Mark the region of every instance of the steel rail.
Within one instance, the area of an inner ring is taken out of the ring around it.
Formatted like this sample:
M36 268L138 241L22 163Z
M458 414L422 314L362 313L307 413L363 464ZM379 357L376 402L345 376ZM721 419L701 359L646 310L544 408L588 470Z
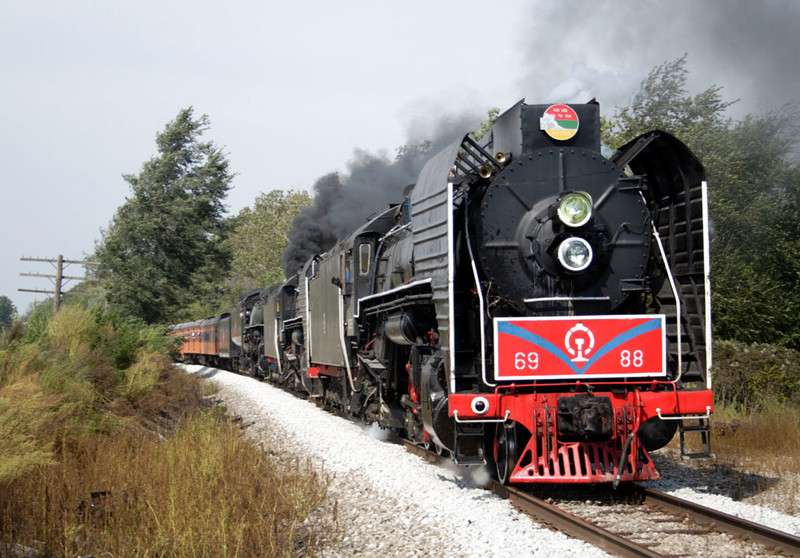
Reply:
M503 485L496 481L492 481L491 488L492 492L509 501L524 513L543 523L552 527L570 537L586 541L616 556L625 557L642 557L653 558L664 556L645 547L626 539L563 510L533 495L510 486ZM401 439L407 450L429 462L437 462L445 459L432 452L405 439Z
M648 488L644 488L644 503L649 506L655 507L676 515L686 515L694 522L704 525L712 526L716 529L736 537L760 544L770 549L782 552L786 556L800 556L800 538L790 534L697 504Z
M676 516L687 516L692 522L765 547L786 556L800 556L800 537L734 516L636 484L642 497L640 503ZM525 513L571 537L581 539L617 556L659 557L663 555L608 531L559 508L525 491L493 481L491 488L493 492L506 499ZM408 451L420 456L427 461L435 462L446 459L407 440L402 440Z
M525 513L571 537L586 541L616 556L627 557L662 557L665 556L644 546L617 535L607 530L559 508L529 493L493 481L491 489L495 493L507 499Z
M648 488L634 484L643 497L640 503L677 516L685 516L695 523L762 546L786 556L800 556L800 537L728 514ZM508 500L523 512L571 537L586 541L617 556L628 557L663 557L663 555L635 542L626 539L543 500L528 492L492 481L491 488L492 492ZM390 432L389 440L403 444L406 450L419 456L427 461L436 463L449 459ZM318 406L331 411L331 407L318 400L311 398ZM354 420L342 412L338 412L341 417ZM283 385L278 387L288 391Z
M639 503L678 516L685 516L695 523L762 546L786 556L800 556L800 537L759 524L648 488L638 484L634 484L642 497ZM492 480L491 491L508 501L523 512L570 537L586 541L616 556L627 557L647 557L654 558L666 556L634 542L583 519L525 491ZM416 455L429 462L436 463L449 459L391 432L388 438L395 443L402 443L408 452ZM323 409L334 411L330 406L317 399L308 397ZM338 410L337 415L350 420L355 419ZM278 386L282 389L289 391L285 386Z

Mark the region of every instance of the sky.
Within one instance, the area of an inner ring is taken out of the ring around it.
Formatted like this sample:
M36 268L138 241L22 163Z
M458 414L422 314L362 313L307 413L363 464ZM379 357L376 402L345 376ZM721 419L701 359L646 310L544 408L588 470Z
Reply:
M469 117L480 121L490 107L505 109L524 97L528 103L585 102L596 96L606 116L627 102L653 66L686 55L692 94L718 84L726 100L740 99L729 111L732 118L777 109L800 96L800 0L507 0L491 3L480 0L361 0L276 2L272 0L140 0L136 2L29 0L0 0L0 188L3 208L0 218L0 293L9 297L20 312L47 296L18 292L18 288L52 289L47 279L19 276L24 272L54 274L50 264L19 261L21 257L85 259L131 191L122 175L139 173L144 162L157 155L155 137L184 107L209 116L211 127L203 137L225 150L236 177L226 202L231 215L250 205L260 193L276 189L310 190L318 178L335 170L346 174L351 163L364 152L392 157L397 146L434 137L441 124ZM64 273L80 277L84 270L73 264Z

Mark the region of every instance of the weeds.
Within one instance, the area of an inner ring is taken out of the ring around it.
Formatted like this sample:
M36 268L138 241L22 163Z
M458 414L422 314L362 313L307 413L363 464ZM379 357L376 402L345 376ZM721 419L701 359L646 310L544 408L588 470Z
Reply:
M30 377L0 389L0 463L0 479L8 479L23 475L36 467L51 464L53 457L50 444L41 442L41 432L50 421L54 401L46 397L38 388L33 378Z
M769 502L770 507L776 507L786 513L795 513L800 505L800 454L797 450L800 442L800 352L776 346L722 341L714 344L714 375L715 411L711 418L711 449L714 459L696 465L718 473L725 480L718 488L735 499L746 499L753 503ZM702 449L698 433L686 433L687 450L696 452ZM677 453L679 442L677 435L670 445Z
M163 328L145 327L99 311L67 306L53 319L44 311L34 313L27 328L11 327L0 342L0 556L5 545L21 545L41 556L111 555L124 556L289 556L298 548L313 548L314 538L301 525L325 497L326 483L304 463L280 464L242 436L241 430L217 410L205 408L197 380L175 370L166 356L171 342L165 338Z
M718 405L733 408L745 413L764 411L777 403L800 404L800 352L775 345L759 344L748 344L731 341L719 341L714 343L714 384L715 398Z
M6 534L13 533L8 542L47 541L43 550L56 555L82 555L109 552L115 556L290 556L297 542L293 535L324 497L326 485L308 466L297 464L290 472L277 467L272 458L242 436L238 426L212 412L198 414L180 424L175 434L162 443L156 437L129 429L114 436L90 437L77 441L64 451L56 466L38 468L10 487L4 487L3 520ZM10 511L28 518L25 526L11 524Z
M782 470L800 473L800 455L796 452L800 440L800 410L785 403L775 401L770 404L765 402L759 411L743 412L735 407L723 407L716 410L714 417L715 430L714 452L720 459L756 463L766 466L778 467Z
M755 463L777 467L782 471L800 473L800 457L796 450L800 441L800 352L770 345L721 341L714 344L715 365L714 369L715 413L712 419L715 426L714 453L721 459L733 462Z

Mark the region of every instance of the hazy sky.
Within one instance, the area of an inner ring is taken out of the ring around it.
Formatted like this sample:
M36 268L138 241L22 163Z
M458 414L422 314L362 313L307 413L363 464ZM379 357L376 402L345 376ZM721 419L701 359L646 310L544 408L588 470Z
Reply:
M717 83L726 99L741 99L732 116L773 108L800 97L800 1L701 0L543 0L488 2L481 0L328 1L170 0L129 2L29 0L0 0L0 187L2 191L0 294L10 297L21 313L43 296L17 292L18 287L52 289L48 280L20 277L19 272L52 273L51 266L19 261L22 256L84 259L130 191L121 174L136 174L156 152L155 135L184 108L193 105L196 115L208 114L212 129L203 137L224 148L237 176L227 202L232 214L249 205L259 193L275 189L310 189L318 177L335 170L345 172L357 149L392 155L397 146L433 135L442 121L470 114L480 117L493 105L504 109L523 97L529 102L583 102L597 96L606 115L629 98L642 78L657 64L688 54L691 87L698 91ZM82 276L82 270L72 265L65 273Z

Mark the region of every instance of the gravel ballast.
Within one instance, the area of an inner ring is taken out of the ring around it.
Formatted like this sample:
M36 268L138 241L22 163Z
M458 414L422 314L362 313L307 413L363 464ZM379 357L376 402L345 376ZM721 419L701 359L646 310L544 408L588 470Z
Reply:
M363 427L326 412L310 402L248 377L198 366L186 366L187 371L211 378L219 387L218 396L232 414L240 416L251 435L269 449L277 438L283 445L310 459L322 471L332 476L327 509L322 511L318 520L329 521L334 531L321 555L330 557L369 556L401 557L432 556L441 557L579 555L583 558L607 556L604 552L584 542L574 540L539 525L518 511L507 501L478 486L481 479L463 476L455 465L452 470L428 463L406 451L402 446L385 441L385 432L376 427ZM335 525L330 519L335 512Z
M608 555L595 547L540 526L502 499L484 489L489 474L483 469L446 467L430 464L406 452L402 446L385 441L386 433L376 426L362 426L332 415L308 401L251 378L219 370L190 365L184 367L188 372L208 378L219 386L218 398L247 425L247 432L266 448L280 447L297 457L308 458L315 468L331 478L328 501L313 519L325 525L320 555L331 557L360 555L393 557L418 556L539 556L547 554L579 555L583 558ZM742 502L714 493L715 480L682 464L672 465L668 458L660 458L657 463L664 479L647 485L684 498L798 535L800 531L800 519L760 506Z

